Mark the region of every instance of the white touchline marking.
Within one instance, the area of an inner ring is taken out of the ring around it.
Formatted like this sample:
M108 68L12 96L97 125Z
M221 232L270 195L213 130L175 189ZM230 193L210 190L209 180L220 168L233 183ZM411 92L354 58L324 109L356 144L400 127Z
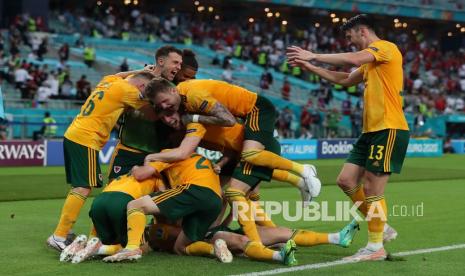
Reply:
M290 272L306 270L316 269L335 266L353 263L358 262L356 261L338 260L336 261L318 263L299 266L286 268L282 268L270 270L256 272L252 272L248 273L235 275L236 276L249 276L268 275L272 275ZM453 245L433 248L421 249L410 251L398 252L391 255L395 256L403 256L416 255L420 254L459 249L465 249L465 244L456 244L458 245Z

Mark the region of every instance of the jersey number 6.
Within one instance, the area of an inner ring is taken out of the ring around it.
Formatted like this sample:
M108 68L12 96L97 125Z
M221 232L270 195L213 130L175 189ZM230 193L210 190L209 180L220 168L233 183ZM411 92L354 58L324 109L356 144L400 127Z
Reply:
M89 101L85 107L82 111L82 116L89 116L92 112L94 110L95 106L94 100L97 95L98 99L98 100L102 100L102 99L104 96L104 92L102 91L96 91L98 92L94 92L89 100Z

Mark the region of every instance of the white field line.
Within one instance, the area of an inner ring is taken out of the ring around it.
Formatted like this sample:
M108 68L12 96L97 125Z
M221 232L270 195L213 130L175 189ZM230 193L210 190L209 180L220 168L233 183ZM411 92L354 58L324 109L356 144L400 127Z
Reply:
M305 265L286 268L282 268L270 270L256 272L252 272L248 273L235 275L236 276L249 276L268 275L272 275L291 272L297 271L317 269L328 267L336 266L353 263L356 263L357 261L339 260L335 261L319 263ZM442 251L446 251L458 249L465 249L465 244L458 244L454 245L440 247L423 249L408 251L400 252L392 254L394 256L405 256L436 252Z

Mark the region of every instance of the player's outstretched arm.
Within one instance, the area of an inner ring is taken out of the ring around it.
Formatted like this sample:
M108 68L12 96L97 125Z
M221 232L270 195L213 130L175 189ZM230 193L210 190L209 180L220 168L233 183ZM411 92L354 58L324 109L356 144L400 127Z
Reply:
M235 117L231 113L230 111L221 104L217 102L210 111L208 115L192 114L187 114L183 115L182 119L184 124L186 125L191 122L197 122L202 124L213 125L217 125L227 127L231 127L235 125L236 121Z
M359 67L361 65L375 61L375 58L373 54L369 52L364 50L356 52L343 53L329 54L319 54L308 51L296 46L291 46L287 48L287 52L286 54L289 61L291 63L295 60L311 61L315 61L328 64L342 66L346 66L346 65Z
M306 61L300 60L295 60L292 65L298 66L304 70L309 71L333 83L339 84L345 86L350 86L355 85L363 81L363 75L360 71L360 69L355 70L350 73L333 71L322 68L314 65Z

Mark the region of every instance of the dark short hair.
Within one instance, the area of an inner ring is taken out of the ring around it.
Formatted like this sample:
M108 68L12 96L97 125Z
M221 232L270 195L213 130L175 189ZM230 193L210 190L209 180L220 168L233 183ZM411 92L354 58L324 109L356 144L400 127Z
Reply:
M341 26L341 31L345 32L351 29L356 28L360 26L365 26L371 30L374 31L374 25L372 20L371 17L366 14L360 14L351 18Z
M183 52L182 58L183 60L182 67L189 67L195 70L196 72L198 69L198 64L195 53L192 50L188 49L184 49Z
M175 47L170 45L166 45L166 46L161 47L156 51L155 56L155 63L161 57L166 57L171 53L173 52L178 54L181 56L183 56L183 52L179 49Z
M166 79L161 77L155 77L146 85L145 90L145 94L149 99L153 99L160 93L165 93L169 91L169 89L175 87L173 83Z

